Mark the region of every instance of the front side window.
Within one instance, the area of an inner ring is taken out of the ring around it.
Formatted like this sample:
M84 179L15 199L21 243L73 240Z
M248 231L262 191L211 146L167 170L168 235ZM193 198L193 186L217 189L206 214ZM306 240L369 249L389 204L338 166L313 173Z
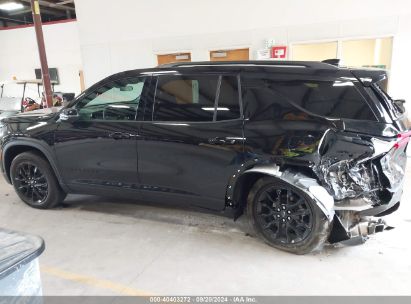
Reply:
M145 79L144 77L137 77L118 80L107 83L92 93L83 98L76 106L79 112L80 118L83 120L134 120L138 109L139 108L141 95L144 87Z

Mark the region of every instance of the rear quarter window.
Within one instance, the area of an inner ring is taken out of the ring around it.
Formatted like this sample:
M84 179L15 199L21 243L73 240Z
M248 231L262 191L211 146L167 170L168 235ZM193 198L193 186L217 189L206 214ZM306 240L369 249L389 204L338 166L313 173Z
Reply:
M293 103L314 114L331 118L338 118L360 120L377 121L376 117L372 111L364 97L360 93L355 86L353 82L347 81L336 80L334 81L294 81L272 82L271 87L276 93L287 98Z
M258 104L258 111L256 108L253 115L258 119L287 119L296 115L303 116L297 109L301 108L310 113L330 118L339 118L372 121L377 121L376 117L367 102L358 90L353 82L339 80L329 81L294 80L288 81L244 79L244 92L245 108L249 109Z

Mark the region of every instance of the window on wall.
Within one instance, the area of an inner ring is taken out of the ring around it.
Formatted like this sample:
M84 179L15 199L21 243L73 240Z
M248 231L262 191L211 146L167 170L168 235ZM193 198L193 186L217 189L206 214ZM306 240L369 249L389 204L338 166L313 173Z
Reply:
M313 61L321 61L327 59L331 59L339 57L342 65L353 67L373 67L386 69L390 70L391 64L392 49L393 37L386 37L384 38L362 39L343 40L327 42L309 43L298 43L292 45L292 60Z
M337 58L337 51L338 45L337 40L333 42L320 43L300 44L296 44L292 45L292 60L305 61L322 61L328 59L332 59Z
M347 40L341 42L341 54L342 64L346 66L357 67L373 67L387 69L389 70L391 67L392 45L392 36L387 38L368 39L356 40Z

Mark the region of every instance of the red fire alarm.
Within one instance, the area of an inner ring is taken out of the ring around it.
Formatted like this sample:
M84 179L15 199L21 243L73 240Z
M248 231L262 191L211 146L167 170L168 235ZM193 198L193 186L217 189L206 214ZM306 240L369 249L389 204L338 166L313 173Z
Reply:
M287 47L288 46L272 46L271 53L271 58L280 59L286 59Z

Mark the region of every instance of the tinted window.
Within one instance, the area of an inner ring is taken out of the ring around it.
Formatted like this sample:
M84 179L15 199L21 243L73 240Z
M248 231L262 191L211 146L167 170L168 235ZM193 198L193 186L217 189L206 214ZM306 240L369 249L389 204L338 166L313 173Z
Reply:
M237 77L233 76L223 76L221 82L217 110L216 118L218 121L225 120L235 119L240 118L240 107L238 87L238 81Z
M242 80L244 107L244 112L245 116L253 120L296 120L305 118L308 115L287 101L286 97L279 94L271 87L271 82L266 80L254 79L248 79L246 78Z
M199 76L166 75L159 76L157 86L153 112L153 120L158 121L213 121L215 101L218 81L218 76L209 75Z
M110 82L83 98L76 106L79 111L80 119L87 120L134 120L140 102L140 98L144 87L145 78L134 78L132 79L124 79Z
M265 119L274 118L279 119L289 112L299 111L292 106L293 103L310 112L315 114L332 118L343 118L365 120L376 120L375 116L362 96L351 81L280 81L266 80L260 82L257 88L251 89L251 92L245 91L245 94L251 94L254 98L259 97L260 103L264 103L267 113L261 113L261 108L256 115L261 116Z
M276 81L270 82L269 87L280 98L284 98L315 114L332 118L342 118L362 120L376 120L375 116L366 101L356 88L353 82L336 80L337 81L283 81L285 82Z

